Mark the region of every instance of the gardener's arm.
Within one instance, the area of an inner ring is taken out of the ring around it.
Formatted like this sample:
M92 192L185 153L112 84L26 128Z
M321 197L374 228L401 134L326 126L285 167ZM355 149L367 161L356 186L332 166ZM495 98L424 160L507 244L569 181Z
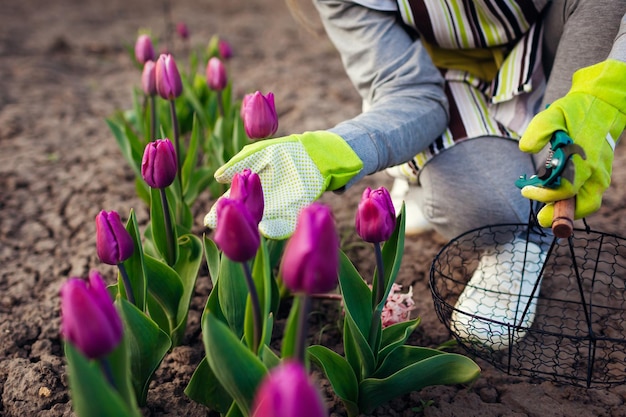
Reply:
M447 102L443 89L443 79L419 41L411 38L399 21L396 11L379 11L364 7L351 1L331 0L314 0L327 33L339 52L349 77L363 99L366 111L353 119L341 123L330 130L347 141L364 163L364 168L348 185L364 176L407 161L423 150L444 132L447 125ZM395 1L372 1L388 9L395 8Z

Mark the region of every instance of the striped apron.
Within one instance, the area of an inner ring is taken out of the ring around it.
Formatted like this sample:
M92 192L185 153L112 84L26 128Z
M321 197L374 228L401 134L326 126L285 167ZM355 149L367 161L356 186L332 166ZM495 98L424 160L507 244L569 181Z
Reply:
M545 78L541 62L541 46L542 32L539 20L541 10L530 0L397 0L400 13L405 24L416 31L446 81L446 92L450 107L450 121L445 133L411 161L401 166L401 172L411 180L416 182L419 169L440 152L463 140L485 136L518 139L534 115L538 112L545 87ZM491 62L494 70L486 76L485 72L475 71L464 66L448 65L445 59L440 59L439 54L452 56L456 51L462 55L464 51L473 52L493 52L495 63Z

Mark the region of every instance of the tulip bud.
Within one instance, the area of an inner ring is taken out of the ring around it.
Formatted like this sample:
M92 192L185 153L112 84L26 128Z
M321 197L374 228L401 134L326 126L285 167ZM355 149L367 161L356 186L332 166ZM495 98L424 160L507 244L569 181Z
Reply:
M207 83L210 89L216 91L222 91L227 85L228 81L227 76L226 69L223 63L218 57L213 57L209 59L206 69L206 73Z
M274 102L274 96L271 92L264 96L258 91L243 101L246 107L242 106L242 117L244 124L245 131L250 139L260 139L267 138L275 134L278 128L278 119Z
M245 109L247 105L247 104L253 96L255 94L249 93L251 94L245 94L242 100L240 111L240 116L243 121L245 118Z
M161 54L156 63L156 88L159 95L163 98L171 101L181 95L182 91L182 81L175 61L172 55L168 54Z
M396 219L395 210L391 198L387 189L382 187L372 191L368 186L364 191L360 202L359 203L355 220L355 225L357 233L363 240L373 243L379 243L388 240L395 228Z
M96 217L96 234L97 252L98 256L102 262L111 265L117 265L131 257L134 251L134 243L132 238L122 223L119 214L114 211L107 212L103 210Z
M241 173L235 173L232 180L229 198L241 201L247 208L252 217L258 225L263 216L264 206L264 198L260 178L257 174L246 168Z
M135 55L136 59L139 63L144 64L148 61L154 60L155 56L155 51L151 39L148 35L144 34L139 36L135 44Z
M148 143L145 148L142 160L141 169L142 177L149 186L153 188L165 188L172 184L177 174L177 159L175 150L173 145L169 139L165 138Z
M285 284L292 292L303 292L307 294L322 293L327 292L335 288L338 282L339 252L339 242L330 208L320 203L315 202L301 210L294 233L286 245L281 262L280 273Z
M187 40L189 37L189 30L187 26L184 22L178 22L176 26L176 31L179 36L184 40Z
M242 201L223 197L217 203L217 223L214 237L214 241L222 252L230 259L237 262L244 262L250 260L255 256L260 244L260 237L257 224Z
M61 333L64 339L73 344L82 354L91 359L101 358L114 350L121 341L123 334L123 327L120 317L115 308L112 300L108 293L104 282L100 274L95 271L91 271L89 277L89 284L80 278L70 278L63 286L60 291L61 305Z
M155 65L154 61L149 60L145 62L141 78L142 86L144 93L148 96L153 96L157 94L156 85L156 78Z
M287 361L277 366L263 379L255 396L252 409L252 417L327 417L328 413L319 392L309 379L305 369L302 365L294 361Z
M218 47L219 53L222 59L227 60L231 59L233 55L233 54L231 46L226 40L220 39L219 39L218 43Z

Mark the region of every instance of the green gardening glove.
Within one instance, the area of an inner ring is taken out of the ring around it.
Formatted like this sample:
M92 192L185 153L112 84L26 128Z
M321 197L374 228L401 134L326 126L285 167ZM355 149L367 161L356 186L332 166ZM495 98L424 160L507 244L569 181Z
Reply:
M586 155L585 159L576 154L570 159L561 177L561 184L556 189L537 186L525 186L521 191L524 197L546 203L537 215L540 226L547 227L551 226L554 209L554 202L576 196L575 219L583 218L595 212L600 208L603 194L610 184L614 151L615 145L626 125L626 62L609 59L592 66L581 69L574 73L570 91L533 118L519 143L520 150L530 153L536 153L542 150L556 131L563 130L571 137L574 143L582 147Z
M268 238L283 239L292 234L295 228L298 214L301 209L319 198L324 191L340 189L362 169L363 163L348 144L338 135L325 131L316 131L292 135L285 137L260 141L246 146L215 173L216 181L223 183L230 183L235 173L247 168L259 175L263 190L265 207L263 218L259 226L260 232ZM216 228L216 204L206 216L204 222L207 227Z

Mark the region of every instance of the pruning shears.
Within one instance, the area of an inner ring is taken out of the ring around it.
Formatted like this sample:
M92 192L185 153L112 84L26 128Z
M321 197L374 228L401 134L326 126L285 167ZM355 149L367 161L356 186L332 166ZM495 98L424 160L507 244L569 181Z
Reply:
M557 131L552 137L550 141L551 147L549 154L544 165L540 167L537 173L528 178L524 174L514 183L520 189L526 186L536 186L552 188L558 187L561 183L561 177L565 169L568 162L573 155L578 154L581 158L586 159L586 155L582 147L574 143L572 139L563 131ZM573 197L568 199L555 202L552 229L556 237L562 238L566 238L572 235L574 226L573 223L575 207L575 202Z
M551 149L544 165L537 170L539 171L528 179L524 174L514 183L520 189L530 185L552 188L559 187L561 180L561 176L569 160L573 155L578 154L584 159L586 158L583 148L573 142L573 140L563 131L556 131L550 141Z

